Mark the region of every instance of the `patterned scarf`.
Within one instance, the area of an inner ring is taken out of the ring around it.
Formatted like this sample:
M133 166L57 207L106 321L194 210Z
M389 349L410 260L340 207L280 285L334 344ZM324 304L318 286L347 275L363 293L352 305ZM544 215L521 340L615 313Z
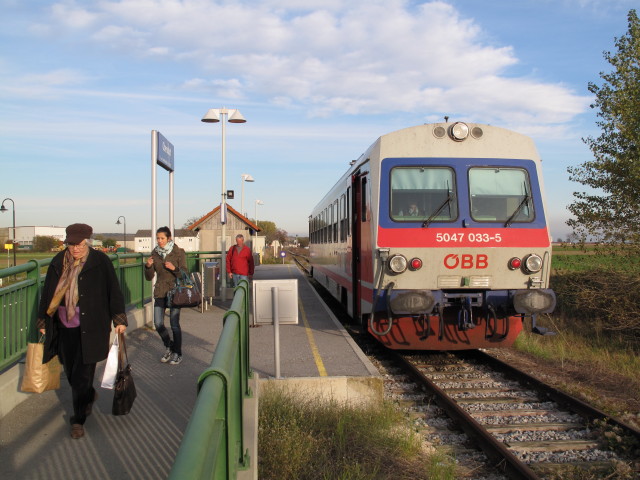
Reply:
M164 248L160 247L161 246L156 246L155 250L161 257L164 260L167 255L172 251L174 245L174 241L169 241Z
M62 298L65 298L65 305L68 319L72 319L76 313L76 305L79 297L77 280L78 276L84 265L89 254L89 247L87 247L87 252L82 258L75 260L68 248L65 252L63 262L63 271L57 285L52 299L47 310L48 316L53 316L62 301Z

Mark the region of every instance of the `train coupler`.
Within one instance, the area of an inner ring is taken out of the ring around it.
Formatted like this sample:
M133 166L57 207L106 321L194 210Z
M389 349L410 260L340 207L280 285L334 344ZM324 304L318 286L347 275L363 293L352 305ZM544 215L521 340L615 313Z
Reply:
M473 315L471 303L471 299L468 297L464 297L462 303L458 312L458 328L463 331L475 328L476 324L473 321Z

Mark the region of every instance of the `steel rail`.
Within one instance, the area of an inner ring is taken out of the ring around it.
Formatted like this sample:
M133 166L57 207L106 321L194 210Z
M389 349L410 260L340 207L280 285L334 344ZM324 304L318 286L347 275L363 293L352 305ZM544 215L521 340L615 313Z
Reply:
M538 392L547 396L557 403L564 406L569 410L582 416L590 420L605 420L608 424L618 426L627 434L634 437L640 441L640 430L617 419L573 396L561 391L553 386L549 385L527 373L492 356L482 351L477 350L466 354L469 356L477 359L481 362L490 364L493 367L503 371L506 375L519 382L527 385Z
M535 472L522 462L470 415L463 409L439 387L424 375L418 368L397 352L389 352L411 372L416 381L425 386L435 397L436 403L464 430L466 434L473 438L497 469L503 472L512 480L538 480L542 479Z

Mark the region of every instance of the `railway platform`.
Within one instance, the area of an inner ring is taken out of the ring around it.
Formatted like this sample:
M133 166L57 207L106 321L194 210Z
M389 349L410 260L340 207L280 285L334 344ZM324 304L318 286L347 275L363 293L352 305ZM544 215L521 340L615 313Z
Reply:
M99 397L85 425L85 436L77 441L70 438L71 392L63 373L59 390L32 395L0 419L0 477L6 480L23 479L71 480L76 479L160 479L168 476L196 399L197 377L209 366L222 330L222 318L232 301L216 301L202 313L196 309L183 309L181 316L183 335L183 362L178 365L163 364L159 360L165 350L156 332L147 327L127 331L128 353L138 393L132 412L128 416L116 417L111 415L112 391L98 388ZM258 391L267 382L294 390L329 396L338 400L357 401L378 398L382 393L382 381L377 371L339 323L327 309L302 273L294 265L257 266L254 278L260 280L298 278L299 324L280 326L280 378L275 378L273 325L266 325L250 328L250 365L258 380ZM95 384L99 385L105 361L97 367Z

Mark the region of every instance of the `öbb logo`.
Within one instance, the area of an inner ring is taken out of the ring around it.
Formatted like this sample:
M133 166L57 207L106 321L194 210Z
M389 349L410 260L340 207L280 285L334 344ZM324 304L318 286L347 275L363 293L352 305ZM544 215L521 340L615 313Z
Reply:
M444 259L444 266L449 269L461 268L464 269L470 269L474 268L479 269L486 269L488 266L488 256L485 254L476 254L478 255L464 254L460 255L456 254L449 254Z

